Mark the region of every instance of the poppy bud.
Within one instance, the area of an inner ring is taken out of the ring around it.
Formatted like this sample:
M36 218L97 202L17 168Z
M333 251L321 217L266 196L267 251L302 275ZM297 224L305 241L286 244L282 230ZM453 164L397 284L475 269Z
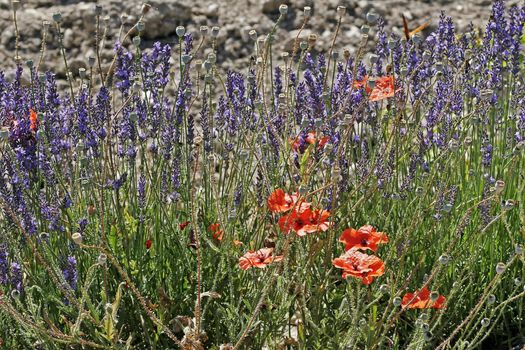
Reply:
M196 239L195 235L194 230L190 230L189 235L189 240L188 247L191 248L196 249L198 248Z

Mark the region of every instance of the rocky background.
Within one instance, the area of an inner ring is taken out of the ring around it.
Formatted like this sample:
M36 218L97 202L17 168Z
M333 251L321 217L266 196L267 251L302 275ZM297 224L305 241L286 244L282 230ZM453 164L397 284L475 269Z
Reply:
M412 29L428 20L431 24L427 32L437 25L442 10L453 17L458 31L462 31L471 22L477 26L483 26L491 13L491 0L276 0L200 0L195 2L190 0L150 0L151 9L145 16L146 26L143 45L147 47L155 41L177 43L176 27L183 24L188 32L194 33L196 45L201 37L198 29L203 25L220 27L218 41L219 47L217 61L223 69L245 69L247 62L254 51L254 43L247 33L254 28L261 36L269 32L279 14L279 4L284 3L289 6L289 12L277 31L275 52L290 51L299 28L304 18L303 11L304 6L312 6L312 16L302 36L305 40L310 33L318 34L317 46L328 49L337 23L336 9L338 5L346 5L347 11L336 46L340 50L344 48L354 49L360 39L360 27L365 23L365 16L372 8L385 18L388 30L402 34L402 13L407 18ZM21 41L19 55L23 62L31 58L37 64L42 44L42 23L46 20L51 21L44 60L40 70L52 69L62 80L65 76L64 64L57 47L57 37L52 15L58 12L62 14L63 41L72 72L77 76L78 68L87 66L87 56L94 56L95 36L95 4L102 6L102 28L107 27L107 36L101 52L103 66L108 66L112 58L114 41L118 39L119 29L123 20L125 30L129 29L141 14L142 0L137 0L21 0L17 16ZM0 69L12 73L15 63L15 32L11 0L0 0ZM210 42L208 38L203 47L210 47ZM519 1L507 0L509 5ZM124 46L131 46L129 38ZM376 31L372 28L370 36Z

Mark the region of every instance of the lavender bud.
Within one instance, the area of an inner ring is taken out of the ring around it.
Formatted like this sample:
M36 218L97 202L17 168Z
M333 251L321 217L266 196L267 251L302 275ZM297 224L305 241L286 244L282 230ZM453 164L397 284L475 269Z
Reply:
M184 36L186 31L184 26L180 26L176 27L176 33L179 38L183 37Z

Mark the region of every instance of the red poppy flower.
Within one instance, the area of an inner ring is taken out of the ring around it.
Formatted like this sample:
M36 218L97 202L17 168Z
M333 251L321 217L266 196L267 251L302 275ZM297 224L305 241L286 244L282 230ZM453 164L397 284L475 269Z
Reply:
M299 196L296 194L287 194L280 188L271 193L267 201L268 206L270 211L275 212L285 212L293 208L302 211L310 207L310 203L300 200L299 204Z
M333 260L333 265L338 268L343 269L342 279L345 279L349 276L351 276L362 279L362 283L367 285L372 283L374 278L383 275L385 271L385 266L383 261L375 255L369 255L364 253L357 249L350 249L341 256Z
M313 210L308 208L301 212L294 210L291 213L280 218L278 223L281 231L287 233L291 230L295 231L298 236L304 236L307 234L319 231L327 231L331 223L327 220L330 214L327 210Z
M179 226L180 230L184 230L190 223L190 221L186 221L179 224Z
M216 223L209 225L209 231L213 233L213 239L220 241L222 240L224 235L224 231L220 229L220 224Z
M414 293L406 293L402 300L402 308L419 309L423 309L432 308L439 309L443 308L446 301L445 297L439 294L437 298L438 299L434 300L430 299L431 293L426 286L423 289L419 290Z
M350 228L344 230L339 239L340 242L345 243L345 251L346 251L352 248L369 249L376 252L378 244L387 243L388 239L386 233L376 231L375 228L370 225L366 225L361 227L357 230Z
M30 109L30 113L29 117L30 123L30 129L34 131L38 130L37 129L38 123L37 115L36 112L32 109Z
M395 93L394 82L394 76L388 76L380 77L375 80L375 85L373 89L368 86L367 81L369 76L365 76L361 81L354 81L354 88L358 89L364 87L366 92L369 96L369 101L378 101L386 98L393 97Z
M145 245L147 250L148 250L150 249L152 245L152 242L149 238L147 241L146 239Z
M278 262L282 260L284 256L273 256L273 248L263 248L256 251L249 251L243 256L239 260L239 267L244 270L246 270L252 267L264 268L269 264L273 262Z
M305 144L313 145L317 144L319 149L323 148L330 139L329 135L318 138L316 136L316 132L312 131L307 134L304 138L300 135L295 138L291 140L292 146L292 150L296 152L303 153L306 148ZM304 143L300 141L304 140Z

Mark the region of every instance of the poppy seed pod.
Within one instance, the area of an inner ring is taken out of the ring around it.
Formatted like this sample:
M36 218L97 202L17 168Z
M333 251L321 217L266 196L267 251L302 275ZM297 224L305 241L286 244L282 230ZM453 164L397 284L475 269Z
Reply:
M253 29L248 32L250 33L248 33L250 38L255 41L256 39L257 41L257 36L258 38L256 30L253 30Z
M381 285L380 286L379 291L384 294L388 293L389 292L389 288L388 285L384 284L383 284Z
M369 23L373 24L377 21L378 17L378 14L373 10L372 10L366 14L366 19Z
M303 8L304 14L304 15L307 19L308 18L311 16L311 8L310 6L306 6Z
M346 7L344 6L338 6L337 9L337 13L338 17L343 17L345 15L346 11Z
M141 38L138 36L134 36L132 42L133 40L133 45L137 48L139 48L141 43Z
M82 67L80 69L79 67L78 73L81 79L85 79L86 75L86 69Z
M303 40L300 44L300 49L304 51L308 47L308 43L304 41Z
M145 3L142 5L141 12L143 15L147 14L150 10L151 9L151 5L147 3Z
M81 234L78 232L76 232L72 234L72 240L78 245L80 245L81 244L83 239Z
M102 266L106 265L107 260L107 256L104 254L100 254L97 259L98 264Z
M444 265L448 264L450 257L449 259L448 255L444 254L439 257L439 263L443 265Z
M102 13L102 6L98 5L95 5L95 10L94 8L95 14L96 16L100 16Z
M16 0L14 0L12 1L12 5L13 11L17 12L16 11L20 8L20 1Z
M183 37L185 34L185 27L183 26L177 26L176 29L176 33L179 38Z
M500 262L498 264L497 262L496 269L496 273L498 274L502 274L505 270L506 267L504 263Z
M364 34L368 34L370 30L370 27L369 26L365 24L366 25L362 25L361 28L361 33Z
M494 294L490 294L487 298L487 303L490 305L494 304L496 300L496 296Z
M202 36L206 36L208 32L209 28L208 26L200 26L200 32Z
M220 28L221 27L216 26L212 27L211 31L211 35L215 38L219 35Z
M141 32L143 32L145 28L145 22L141 21L139 21L136 26L138 31Z
M394 306L400 306L402 302L402 299L400 297L397 297L393 298L392 302Z
M95 57L91 56L89 56L88 59L88 65L89 67L93 67L95 63Z
M287 14L288 10L288 6L284 4L281 4L279 7L279 13L283 16Z
M52 17L53 21L57 23L60 23L62 20L62 16L60 12L57 12L52 15Z
M523 247L521 245L517 244L516 243L515 249L515 253L518 254L522 254L523 252Z
M487 328L490 324L490 319L488 318L483 318L481 321L481 326L485 328Z
M41 232L40 235L40 239L45 240L49 239L49 235L50 237L49 233L45 232Z

